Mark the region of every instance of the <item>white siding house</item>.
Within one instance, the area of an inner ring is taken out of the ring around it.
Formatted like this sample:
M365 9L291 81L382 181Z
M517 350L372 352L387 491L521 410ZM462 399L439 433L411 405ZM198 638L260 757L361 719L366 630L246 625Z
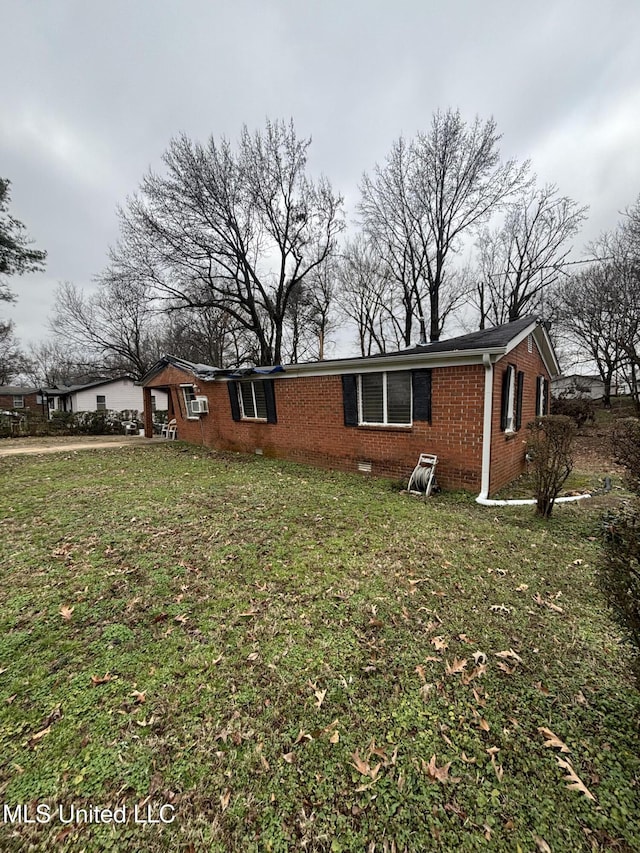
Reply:
M55 410L75 412L112 410L119 412L127 410L137 411L142 418L143 408L143 391L141 386L135 384L134 380L128 377L122 377L112 380L103 380L79 386L74 386L45 390L46 395L49 399L49 407L51 411ZM160 411L167 410L168 406L167 394L160 390L155 390L152 400L155 410Z

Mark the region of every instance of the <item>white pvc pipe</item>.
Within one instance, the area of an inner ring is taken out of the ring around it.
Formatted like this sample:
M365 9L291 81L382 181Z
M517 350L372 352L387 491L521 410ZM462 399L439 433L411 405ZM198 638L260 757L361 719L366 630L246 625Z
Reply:
M537 503L537 499L509 499L501 500L484 498L481 494L476 498L476 502L485 506L510 506L533 505ZM555 499L555 503L565 503L577 501L582 499L591 498L592 494L581 494L583 495L560 497Z

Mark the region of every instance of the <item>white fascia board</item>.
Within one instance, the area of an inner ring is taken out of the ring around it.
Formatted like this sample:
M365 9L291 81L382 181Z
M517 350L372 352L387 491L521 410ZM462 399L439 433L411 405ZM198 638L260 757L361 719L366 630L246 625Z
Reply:
M454 367L477 364L481 366L485 353L495 360L505 353L503 348L445 352L430 354L416 354L381 356L370 359L347 359L324 364L320 362L309 364L294 364L285 366L282 373L273 375L274 379L291 377L341 375L348 373L365 373L384 372L424 368Z
M552 344L545 326L537 321L533 321L529 326L525 328L522 332L511 340L503 353L506 355L526 339L531 333L538 347L539 352L547 370L551 378L554 378L560 374L560 367Z

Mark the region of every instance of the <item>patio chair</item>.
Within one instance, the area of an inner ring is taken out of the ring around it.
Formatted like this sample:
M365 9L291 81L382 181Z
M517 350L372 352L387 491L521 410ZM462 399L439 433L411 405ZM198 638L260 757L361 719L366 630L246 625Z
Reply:
M165 438L169 440L175 440L177 437L177 420L173 418L162 426L161 434L161 438Z

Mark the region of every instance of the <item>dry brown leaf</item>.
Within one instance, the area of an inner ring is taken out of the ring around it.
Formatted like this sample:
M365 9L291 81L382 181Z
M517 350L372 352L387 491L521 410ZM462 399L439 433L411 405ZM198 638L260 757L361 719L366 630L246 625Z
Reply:
M447 675L459 674L459 673L463 672L468 662L467 659L459 659L456 657L450 665L448 660L445 661L445 671Z
M176 616L174 620L175 621L181 624L185 624L188 620L189 617L185 614L181 614L181 615Z
M537 835L534 835L534 840L538 849L539 853L552 853L551 849L547 842L541 837Z
M33 747L37 743L50 733L51 729L50 724L47 727L41 730L32 736L28 739L27 744L29 747Z
M467 757L464 751L461 754L461 759L464 763L469 764L473 764L477 763L477 759L475 757L471 758Z
M580 779L569 761L565 761L556 755L556 759L559 766L567 772L564 778L569 789L577 790L583 794L588 799L595 802L595 798Z
M486 719L482 718L481 718L478 724L480 729L481 729L486 732L490 731L490 726Z
M316 700L315 707L319 709L324 701L327 691L327 689L323 690L316 690L314 694L316 696Z
M511 659L519 663L522 663L522 659L514 650L510 648L509 650L503 651L496 653L496 657L507 659Z
M497 665L499 669L509 675L511 675L517 670L517 665L512 666L514 667L509 667L504 661L500 661Z
M562 740L549 729L545 727L538 727L538 731L548 739L544 742L543 746L549 748L557 748L564 753L570 753L571 751Z
M296 739L293 744L296 745L304 740L313 741L313 735L306 733L304 730L300 730Z
M141 692L137 690L134 690L131 695L133 696L136 704L144 704L146 700L146 696L144 692Z
M357 750L350 756L353 760L352 766L362 775L368 776L370 771L370 767L368 762L362 760L359 755L359 753Z
M252 652L247 656L246 660L249 662L253 662L257 660L259 656L259 652Z
M295 753L291 752L287 753L282 756L285 762L292 764L295 762Z
M430 641L434 646L437 651L443 650L448 648L448 643L443 637L437 636L431 639Z
M92 675L91 677L91 681L94 686L100 685L111 681L113 677L107 672L104 676L100 676Z
M454 783L460 781L460 777L449 777L449 770L452 762L449 762L438 769L437 765L435 753L427 764L422 758L421 763L423 771L427 774L428 779L433 782L450 782Z
M339 742L340 738L340 736L339 731L335 730L331 735L329 739L329 743L335 744Z
M63 619L67 621L70 620L72 615L74 611L74 606L62 605L60 608L59 612Z
M222 813L226 810L228 806L230 801L231 793L230 789L227 789L224 794L220 795L220 801Z

